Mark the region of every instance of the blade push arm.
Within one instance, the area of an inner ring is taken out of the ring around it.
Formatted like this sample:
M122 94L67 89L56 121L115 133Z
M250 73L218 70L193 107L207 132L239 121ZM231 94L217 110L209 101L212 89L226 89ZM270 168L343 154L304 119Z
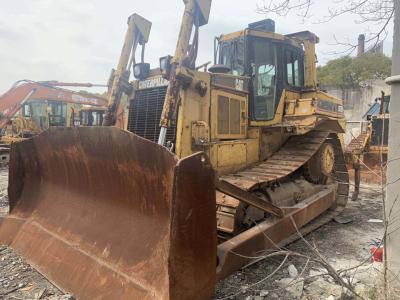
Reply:
M180 80L176 75L178 68L183 67L192 67L195 62L198 41L198 28L203 25L207 24L212 0L184 0L185 8L175 54L171 64L169 79L169 84L167 90L166 96L160 122L161 129L159 137L158 144L164 145L165 143L167 129L172 121L174 120L178 103L181 84ZM190 43L193 27L195 27L196 31L194 35L194 40L191 46ZM190 62L188 66L186 62Z
M129 81L131 67L135 62L135 55L137 47L140 43L144 50L144 45L147 43L152 23L135 13L128 18L128 28L125 37L124 43L116 70L113 70L109 83L108 104L108 108L104 118L103 126L113 126L116 122L116 116L123 93L128 93L130 88ZM142 61L143 59L143 52L142 54Z

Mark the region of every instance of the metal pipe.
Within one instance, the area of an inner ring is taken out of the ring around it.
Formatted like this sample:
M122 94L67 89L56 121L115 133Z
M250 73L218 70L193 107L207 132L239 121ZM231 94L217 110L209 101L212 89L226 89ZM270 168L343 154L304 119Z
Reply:
M400 231L396 230L398 223L396 222L400 209L399 193L400 189L399 173L400 167L400 142L399 131L400 133L400 0L394 0L394 7L395 11L394 16L394 36L392 60L392 76L385 81L392 86L390 106L390 115L389 138L388 148L389 148L387 171L387 189L385 203L384 207L385 211L385 222L387 229L385 248L385 264L387 264L387 269L386 283L389 288L400 288L400 284L397 277L400 270Z

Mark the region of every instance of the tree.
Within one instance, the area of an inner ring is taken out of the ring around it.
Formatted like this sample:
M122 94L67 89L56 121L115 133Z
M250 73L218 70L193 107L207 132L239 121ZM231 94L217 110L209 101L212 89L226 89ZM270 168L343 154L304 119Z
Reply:
M318 80L321 85L335 85L344 87L349 86L358 86L363 81L374 79L379 79L383 80L390 76L391 72L391 59L384 55L378 54L366 53L366 54L353 58L349 56L346 56L336 59L330 61L324 66L317 68L318 76L317 75Z
M394 16L394 2L399 0L331 0L327 6L327 10L323 16L318 22L329 22L342 15L350 15L354 17L356 23L361 24L372 25L376 30L367 32L366 44L372 46L376 45L385 39L387 35L387 29ZM314 3L312 0L260 0L261 2L258 6L258 12L265 14L276 14L280 16L285 16L291 13L295 14L305 19L310 16L310 10ZM337 41L337 44L344 47L343 53L349 54L356 49L357 44L349 42Z

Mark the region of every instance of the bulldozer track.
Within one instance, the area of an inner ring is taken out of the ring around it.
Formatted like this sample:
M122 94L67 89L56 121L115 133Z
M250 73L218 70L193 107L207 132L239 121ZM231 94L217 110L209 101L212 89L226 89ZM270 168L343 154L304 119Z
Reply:
M247 191L252 191L264 185L272 184L290 175L304 165L318 150L328 137L330 133L315 131L311 131L305 135L295 136L291 137L280 150L273 154L268 160L236 173L230 174L220 178Z
M328 223L341 213L342 213L346 206L348 201L349 193L349 176L345 162L345 160L340 141L336 135L330 135L327 140L327 141L331 142L334 147L335 151L335 167L333 175L338 184L335 206L327 211L322 215L305 226L299 229L300 234L304 236L319 228ZM301 238L301 236L297 233L282 241L278 246L282 247L289 244Z
M304 227L300 229L300 232L305 235L329 222L344 210L348 200L349 188L349 177L346 166L343 152L340 141L337 135L328 132L316 131L312 131L304 135L290 137L281 149L274 154L267 160L238 172L220 177L220 179L228 182L248 192L252 192L262 187L274 185L287 178L301 168L320 148L323 144L327 142L333 145L335 152L335 163L332 177L337 183L336 197L334 206L332 207L322 215ZM300 237L297 233L280 243L281 246L289 244Z
M352 153L361 154L364 149L367 142L368 134L368 133L364 132L366 133L362 133L358 136L352 139L351 141L346 148L346 152L348 153Z

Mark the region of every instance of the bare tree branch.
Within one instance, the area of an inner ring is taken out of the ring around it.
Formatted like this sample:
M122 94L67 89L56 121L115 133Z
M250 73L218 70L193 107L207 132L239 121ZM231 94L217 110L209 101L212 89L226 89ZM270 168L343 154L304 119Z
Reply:
M331 0L326 12L321 19L315 22L317 24L324 23L328 23L342 16L347 15L354 17L354 23L359 24L371 25L378 30L371 30L366 27L366 45L373 48L386 39L388 32L388 26L393 19L394 11L394 0ZM311 18L310 14L313 4L312 0L263 0L257 6L257 11L264 14L274 14L280 16L286 16L292 13L304 19ZM328 53L331 54L351 54L357 47L357 43L346 41L338 41L335 36L336 45L344 47L342 51Z

